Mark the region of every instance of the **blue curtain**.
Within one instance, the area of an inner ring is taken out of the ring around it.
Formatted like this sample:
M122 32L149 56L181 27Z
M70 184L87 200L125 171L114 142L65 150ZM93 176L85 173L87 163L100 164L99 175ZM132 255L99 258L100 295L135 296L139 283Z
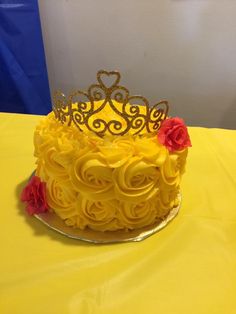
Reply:
M43 44L39 14L38 4L37 0L7 0L0 0L0 111L9 112L37 114L47 114L51 109L51 104L48 80Z

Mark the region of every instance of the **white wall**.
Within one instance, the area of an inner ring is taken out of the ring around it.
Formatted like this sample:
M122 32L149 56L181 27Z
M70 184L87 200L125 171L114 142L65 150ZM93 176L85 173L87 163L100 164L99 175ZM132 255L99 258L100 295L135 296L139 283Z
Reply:
M188 124L201 126L231 128L236 129L236 0L230 0L92 0L40 0L39 3L51 91L61 89L66 92L76 88L85 88L96 80L96 73L99 69L118 70L122 73L122 81L130 90L132 94L142 94L153 102L164 98L170 101L172 115L182 116Z

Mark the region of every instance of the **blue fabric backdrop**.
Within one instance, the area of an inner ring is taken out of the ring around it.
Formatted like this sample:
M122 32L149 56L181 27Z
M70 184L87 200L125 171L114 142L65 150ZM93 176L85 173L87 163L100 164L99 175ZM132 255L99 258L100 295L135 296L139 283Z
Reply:
M37 0L4 0L0 0L0 111L11 112L39 114L47 114L51 109L51 104L48 80L42 37L39 14L38 4Z

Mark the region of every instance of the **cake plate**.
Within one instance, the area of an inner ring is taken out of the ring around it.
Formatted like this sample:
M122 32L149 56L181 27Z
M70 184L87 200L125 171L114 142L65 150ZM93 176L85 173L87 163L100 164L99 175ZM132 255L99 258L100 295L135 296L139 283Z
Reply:
M127 231L121 231L123 230L115 231L105 231L107 232L96 231L89 229L82 230L65 225L64 221L60 218L53 212L48 212L40 214L33 215L44 224L48 227L54 230L67 237L92 243L97 244L119 243L124 242L136 242L141 241L159 231L165 227L171 220L173 220L178 213L179 212L180 204L173 208L165 218L151 225L141 228L135 230ZM181 194L178 195L180 202L181 200Z

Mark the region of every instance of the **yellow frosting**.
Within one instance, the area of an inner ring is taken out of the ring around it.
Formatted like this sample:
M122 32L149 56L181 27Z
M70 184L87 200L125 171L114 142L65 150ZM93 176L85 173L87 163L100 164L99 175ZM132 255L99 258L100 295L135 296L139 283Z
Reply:
M88 131L81 132L76 126L63 125L55 119L54 114L50 113L37 127L34 135L35 155L37 159L37 166L36 173L46 184L48 204L68 225L83 229L87 227L100 231L124 229L128 230L142 227L151 224L167 215L170 210L178 204L178 197L180 180L183 172L187 155L187 149L176 152L170 152L159 143L156 134L143 134L135 137L130 133L123 136L106 136L102 138ZM111 119L106 109L102 112L103 118Z

